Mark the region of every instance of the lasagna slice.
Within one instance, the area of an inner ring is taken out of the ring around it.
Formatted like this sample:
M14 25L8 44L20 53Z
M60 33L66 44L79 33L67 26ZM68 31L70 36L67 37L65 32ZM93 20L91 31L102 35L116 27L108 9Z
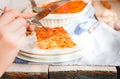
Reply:
M36 31L36 35L38 44L40 49L53 49L62 48L60 49L67 48L71 48L75 46L77 44L75 43L74 43L69 35L64 29L63 27L57 27L53 28L45 27L47 28L39 27L41 28L37 28Z

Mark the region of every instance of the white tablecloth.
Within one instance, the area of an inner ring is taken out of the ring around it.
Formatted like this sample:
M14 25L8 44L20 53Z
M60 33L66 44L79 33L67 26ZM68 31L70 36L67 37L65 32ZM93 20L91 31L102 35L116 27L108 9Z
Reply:
M114 30L109 26L102 22L101 23L100 21L98 26L91 35L92 39L89 40L92 40L90 44L89 45L86 50L87 50L87 55L86 55L83 57L79 59L73 61L62 63L63 64L72 64L87 65L113 65L117 66L120 65L120 32Z

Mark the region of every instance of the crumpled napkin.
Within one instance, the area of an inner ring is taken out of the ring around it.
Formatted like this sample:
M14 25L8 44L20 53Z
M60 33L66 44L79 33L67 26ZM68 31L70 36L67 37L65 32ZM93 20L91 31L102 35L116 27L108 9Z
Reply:
M92 42L90 46L89 46L90 48L88 49L89 51L88 55L84 58L81 60L88 63L89 64L93 64L91 63L98 65L96 64L101 65L101 64L104 65L120 65L119 60L120 62L120 52L119 54L120 50L120 32L116 31L109 26L102 22L100 22L97 29L91 34L92 38Z
M85 65L108 65L119 66L120 64L120 32L116 31L106 24L102 22L100 22L96 25L98 25L96 29L91 33L91 43L85 48L87 51L87 55L85 55L84 57L71 61L62 63L60 63L64 65L66 64L70 64Z

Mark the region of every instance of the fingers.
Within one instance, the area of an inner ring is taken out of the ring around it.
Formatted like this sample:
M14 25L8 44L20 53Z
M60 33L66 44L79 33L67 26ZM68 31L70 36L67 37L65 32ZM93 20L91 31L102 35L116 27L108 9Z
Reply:
M21 27L25 27L26 25L26 20L22 18L19 17L19 18L14 19L13 21L7 24L6 30L9 31L14 32L18 31Z
M14 32L7 32L3 35L2 36L1 42L2 40L4 46L4 43L6 45L6 49L14 49L12 50L17 49L20 47L21 47L22 43L24 40L26 36L25 34L26 30L26 28L25 27L21 27L18 31Z
M115 24L114 29L118 31L120 30L120 20L116 21Z
M18 44L21 44L24 40L26 36L25 31L26 32L26 28L25 27L20 28L19 30L15 32L15 36L17 37L14 40L19 41L19 43ZM19 46L19 45L18 46ZM20 46L21 46L21 45Z
M25 18L26 19L33 17L33 16L37 14L33 13L29 13L29 14L22 13L18 16Z
M26 19L30 18L36 14L32 13L26 14L21 13L18 11L17 10L13 10L7 7L5 7L4 11L5 9L5 13L0 17L0 24L1 26L5 24L11 23L12 21L11 27L14 23L14 20L16 20L16 18L20 17ZM24 25L29 27L28 28L30 31L33 31L34 28L30 25L28 24L29 25ZM17 23L20 24L20 23L23 24L20 22L16 22L16 24L13 26L16 28L18 27L14 26L18 24ZM26 28L27 28L27 27L26 27Z
M28 26L27 30L33 32L35 28L35 26L33 25L28 25Z
M20 37L25 35L26 29L25 27L22 27L14 33L17 35L19 36L17 37L21 36Z
M12 10L6 6L4 9L5 12Z
M26 30L26 28L25 27L21 27L18 31L11 33L9 32L8 31L4 37L4 41L5 39L9 45L13 48L15 48L15 49L20 47L22 44L22 43L24 40L26 36L25 34Z
M6 12L0 17L0 25L3 25L9 23L15 19L15 18L19 16L20 12L16 10L10 10Z
M26 20L22 18L19 17L19 18L14 19L12 22L8 23L4 29L4 33L6 34L5 37L9 43L14 47L12 48L20 47L26 35L25 36L26 30L26 26L25 28L26 24Z
M22 18L17 18L17 19L10 23L8 27L10 27L12 32L13 34L14 32L15 40L19 40L23 37L25 37L26 27L25 28L26 24L26 20Z

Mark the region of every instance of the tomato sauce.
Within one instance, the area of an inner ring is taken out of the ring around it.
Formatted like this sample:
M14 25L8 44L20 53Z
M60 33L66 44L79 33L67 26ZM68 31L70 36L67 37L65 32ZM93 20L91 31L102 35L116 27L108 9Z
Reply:
M55 14L63 14L76 13L82 11L83 9L87 4L83 1L71 1L67 3L57 9L52 13ZM41 6L44 8L46 8L55 3L56 2L53 2L49 3L45 5Z

